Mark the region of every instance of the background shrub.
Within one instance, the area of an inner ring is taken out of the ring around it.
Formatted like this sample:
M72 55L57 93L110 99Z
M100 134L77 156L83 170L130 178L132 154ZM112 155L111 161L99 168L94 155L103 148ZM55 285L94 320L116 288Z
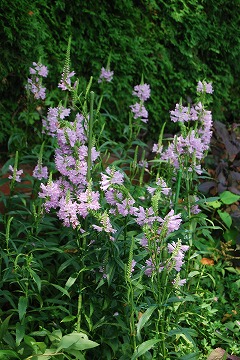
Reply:
M40 60L49 67L48 88L55 88L60 78L63 66L68 37L72 34L72 67L80 78L84 87L92 74L97 81L101 67L106 65L109 54L111 53L111 69L116 73L109 92L109 100L105 98L106 113L114 114L119 122L108 122L108 128L114 139L120 139L122 132L122 123L127 123L128 119L122 117L125 111L133 102L132 87L140 83L142 73L146 83L151 84L152 96L148 104L150 122L147 137L156 139L163 122L169 120L169 112L179 100L179 96L194 93L197 81L204 78L208 81L212 81L214 88L213 115L216 120L238 122L238 104L240 63L239 65L240 46L239 13L240 5L238 1L191 0L187 2L180 0L165 1L161 0L127 0L103 1L83 0L69 3L65 0L44 0L38 1L16 0L12 1L2 0L0 7L0 33L2 53L0 63L1 80L0 85L1 107L0 105L1 127L0 142L5 144L13 133L20 134L22 147L29 145L29 134L38 130L41 122L39 115L35 114L35 120L20 116L21 112L26 110L27 103L24 86L28 75L28 70L33 61ZM183 97L183 102L193 101L188 97ZM168 121L167 128L169 132L173 130Z

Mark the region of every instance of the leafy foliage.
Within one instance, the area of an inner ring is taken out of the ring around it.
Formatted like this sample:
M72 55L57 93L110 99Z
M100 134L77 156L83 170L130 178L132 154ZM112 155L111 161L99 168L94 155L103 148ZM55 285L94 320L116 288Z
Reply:
M238 16L239 4L237 0L230 4L223 0L217 3L213 0L205 0L200 3L196 0L186 1L175 0L170 2L149 0L140 1L132 0L116 1L112 3L105 1L101 3L91 0L68 4L63 0L56 0L54 6L50 0L33 1L17 0L9 9L9 3L5 0L0 4L1 38L2 49L1 66L2 78L0 92L2 103L0 108L2 128L2 142L6 143L10 134L16 133L23 137L25 148L31 140L25 134L39 128L38 113L35 114L34 124L18 115L26 108L26 100L23 96L23 89L28 69L34 59L41 59L46 65L53 64L48 82L51 88L56 86L56 80L62 71L64 61L63 54L66 50L68 37L72 34L72 67L80 78L80 83L87 83L90 77L98 78L101 67L106 64L109 55L111 52L111 67L115 73L115 80L109 89L104 102L110 131L117 141L121 136L121 122L127 123L128 119L124 115L123 109L128 109L131 102L131 94L129 90L140 81L141 73L154 90L149 104L150 122L147 138L154 138L168 118L167 113L182 96L185 103L189 101L197 80L205 78L214 84L214 101L212 108L214 117L219 120L236 121L238 114L238 103L239 85L237 81L240 72L239 57L240 42ZM108 114L115 114L114 122ZM167 127L168 131L173 131L169 123ZM109 102L110 96L114 101Z

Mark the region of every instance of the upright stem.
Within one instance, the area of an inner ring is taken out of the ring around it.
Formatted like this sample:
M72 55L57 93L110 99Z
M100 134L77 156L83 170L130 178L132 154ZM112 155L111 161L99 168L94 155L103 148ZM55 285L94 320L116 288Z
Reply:
M92 158L91 155L92 147L93 129L93 111L94 97L94 93L92 90L90 93L90 110L88 128L88 153L87 166L88 164L87 173L87 180L90 181L91 177Z
M8 254L9 252L9 248L10 232L10 226L13 219L13 217L10 217L7 222L6 231L6 248Z
M93 131L93 111L94 97L94 93L92 90L90 93L90 109L88 127L88 148L87 169L87 180L89 184L91 181L91 176L92 158L91 153L92 149ZM82 291L84 286L84 257L87 245L86 236L83 237L83 238L81 250L82 266L83 268L80 274L79 279L79 290L80 292L78 298L77 320L77 332L80 332L81 328L82 311L83 297ZM85 221L85 229L87 229L87 218Z
M182 175L182 171L180 168L178 171L177 180L177 184L175 197L174 204L174 211L176 214L176 211L178 203L180 191L181 183Z

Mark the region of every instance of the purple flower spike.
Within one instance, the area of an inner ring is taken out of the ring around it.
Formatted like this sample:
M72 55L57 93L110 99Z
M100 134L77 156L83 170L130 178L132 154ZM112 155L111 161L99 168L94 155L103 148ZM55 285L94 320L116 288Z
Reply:
M104 79L107 82L111 82L113 78L114 72L109 70L110 69L105 69L103 66L101 69L101 73L99 78L98 81L100 84Z
M145 124L148 120L148 112L145 107L145 106L139 103L137 103L135 104L130 106L131 109L134 115L134 119L136 119L141 118L141 119Z
M45 179L49 178L48 177L48 168L45 166L43 166L43 167L38 164L35 168L33 172L33 177L34 177L40 180Z
M207 83L206 81L200 82L202 81L199 81L197 87L197 92L212 94L214 90L213 91L212 83Z
M8 176L8 179L12 179L17 182L21 182L21 175L23 174L23 170L15 170L14 172L14 168L10 165L9 166L9 170L11 173L12 174Z
M146 101L150 96L150 91L151 93L150 86L147 84L141 84L143 85L138 85L134 87L134 90L132 94L136 96L142 101Z

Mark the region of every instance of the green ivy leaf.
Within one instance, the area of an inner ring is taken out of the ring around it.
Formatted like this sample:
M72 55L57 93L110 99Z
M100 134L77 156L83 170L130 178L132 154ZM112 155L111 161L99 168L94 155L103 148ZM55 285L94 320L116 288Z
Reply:
M220 194L220 198L223 203L227 205L229 205L235 203L235 202L240 200L240 196L232 193L233 192L228 191L224 191L224 192Z

